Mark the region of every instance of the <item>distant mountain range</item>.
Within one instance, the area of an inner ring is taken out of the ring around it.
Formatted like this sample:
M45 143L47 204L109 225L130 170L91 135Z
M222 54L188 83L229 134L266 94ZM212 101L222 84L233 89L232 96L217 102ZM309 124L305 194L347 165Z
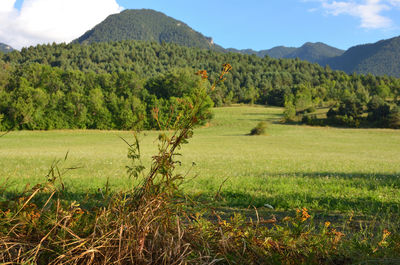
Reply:
M0 43L0 52L7 53L13 51L14 49L10 46L6 44L2 43Z
M232 49L226 49L231 52L236 52L244 54L254 54L260 57L263 57L267 55L273 58L278 58L276 59L285 58L297 58L315 63L323 62L328 59L342 55L345 51L330 46L320 42L315 43L307 42L302 46L298 48L291 47L279 46L266 50L256 51L249 49L242 50Z
M266 56L267 55L270 57L278 59L283 58L287 55L295 51L297 48L292 47L278 46L271 49L256 51L252 49L246 49L238 50L240 49L230 48L226 49L227 52L242 53L240 54L256 55L262 58Z
M322 66L328 64L333 69L342 70L348 73L353 73L353 72L366 74L371 73L375 75L386 75L400 77L400 36L385 40L382 40L372 44L365 44L352 47L340 56L334 57L321 62L320 62Z
M280 46L267 50L256 51L249 49L242 50L228 49L231 52L238 52L244 54L254 54L261 57L267 55L273 58L298 58L302 60L306 60L311 62L318 63L323 66L329 65L332 69L345 71L350 74L354 72L364 74L370 73L374 75L386 75L400 77L400 36L385 40L382 40L372 44L365 44L352 47L345 51L332 47L320 42L316 43L306 43L299 48Z
M183 22L167 16L160 12L148 9L143 9L139 10L126 10L118 14L111 15L102 22L73 42L86 43L131 40L137 40L152 41L160 43L165 42L170 42L185 46L202 48L223 51L223 48L214 44L212 38L205 36L191 28Z
M136 40L151 41L160 43L167 42L175 43L179 45L213 50L223 52L232 52L251 55L253 54L261 57L268 56L274 58L297 58L319 64L323 66L328 65L333 69L338 70L342 70L348 73L356 72L364 74L371 73L375 75L387 75L400 77L400 37L380 41L376 43L356 46L344 51L320 42L314 43L307 42L299 48L293 47L278 46L271 49L257 51L250 49L240 50L231 48L225 49L214 43L212 38L205 36L191 28L183 22L170 17L160 12L148 9L143 9L139 10L126 10L118 14L112 15L77 39L72 42L86 44L97 42L101 42L131 40ZM8 53L13 50L10 46L4 44L0 44L0 51Z

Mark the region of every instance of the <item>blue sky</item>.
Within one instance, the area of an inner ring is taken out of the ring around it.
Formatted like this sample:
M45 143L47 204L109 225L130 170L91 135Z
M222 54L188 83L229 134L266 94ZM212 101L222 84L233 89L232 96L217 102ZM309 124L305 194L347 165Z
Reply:
M0 41L19 48L40 43L63 42L68 42L78 37L109 15L128 8L136 9L141 8L155 9L184 22L205 35L213 38L215 42L227 48L232 47L241 49L250 48L257 50L270 48L281 45L298 47L308 41L315 42L320 41L339 48L346 49L354 45L374 42L400 35L400 0L244 0L205 0L197 2L184 0L7 0L0 0Z
M226 1L204 0L193 5L193 1L177 0L150 0L140 1L118 0L119 4L126 8L149 8L157 10L185 22L190 26L204 34L213 37L215 42L225 47L264 49L280 45L299 47L307 41L316 42L320 41L339 48L345 49L357 44L375 42L381 39L389 38L400 35L400 1L390 3L390 1L336 1L336 3L353 3L353 6L347 6L348 9L357 9L357 5L366 5L364 12L341 12L335 15L335 6L331 6L335 1L270 0L236 0ZM368 13L368 3L371 9L376 10L376 2L387 5L390 10L385 10L377 14L390 18L391 24L382 24L379 20L374 22L374 12ZM363 19L371 19L371 25L362 25Z

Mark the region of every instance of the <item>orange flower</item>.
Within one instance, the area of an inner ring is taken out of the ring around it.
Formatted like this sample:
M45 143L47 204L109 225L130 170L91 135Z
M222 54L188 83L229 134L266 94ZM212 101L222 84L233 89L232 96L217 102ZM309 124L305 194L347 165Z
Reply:
M305 208L303 208L302 211L302 222L303 222L310 218L311 216L309 214L307 209Z
M333 240L333 244L337 244L341 239L341 238L345 236L346 235L341 232L336 231L336 229L332 229L332 234L336 235L335 236L335 238Z
M391 232L386 229L384 229L383 232L383 237L382 242L386 240L387 237L391 235Z
M208 79L208 74L206 70L201 70L197 72L196 75L200 75L203 80Z

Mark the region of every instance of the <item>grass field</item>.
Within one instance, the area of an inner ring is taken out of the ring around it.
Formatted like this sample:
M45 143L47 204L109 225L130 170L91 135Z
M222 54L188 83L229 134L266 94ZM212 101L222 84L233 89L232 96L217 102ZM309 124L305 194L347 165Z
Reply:
M184 191L200 201L212 201L222 183L226 180L221 189L221 198L216 204L229 207L245 208L250 205L261 207L265 204L270 204L278 211L289 211L303 206L317 212L349 215L352 211L356 214L395 220L400 216L400 132L395 130L371 129L343 129L279 124L283 109L245 106L214 108L215 117L210 125L196 130L194 138L182 149L183 166L177 170L184 173L191 169L186 181L183 186ZM63 160L68 151L68 158L62 167L81 167L65 173L64 180L69 190L76 198L104 187L108 177L113 190L124 189L133 183L127 176L125 167L129 162L126 157L127 145L118 137L124 137L128 142L133 140L131 132L107 131L24 131L10 133L0 139L0 185L6 183L8 191L15 191L23 189L27 183L33 184L44 181L53 160ZM157 132L145 132L142 141L143 156L148 158L145 163L149 163L151 155L155 153ZM259 121L270 121L266 136L246 136ZM197 165L192 168L192 161Z

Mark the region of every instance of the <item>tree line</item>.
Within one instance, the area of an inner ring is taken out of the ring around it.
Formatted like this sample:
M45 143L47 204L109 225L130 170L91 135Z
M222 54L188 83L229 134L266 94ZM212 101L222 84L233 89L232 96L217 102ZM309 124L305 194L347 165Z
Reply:
M57 67L34 63L15 69L3 63L0 78L0 130L18 129L41 130L69 128L74 129L157 129L159 125L152 117L157 110L159 122L166 123L172 119L177 119L174 113L178 113L183 103L181 99L185 99L186 104L194 100L196 89L209 84L200 81L200 77L194 75L192 71L187 69L175 69L148 79L141 78L133 72L104 73L84 72L77 70L63 70ZM209 110L214 104L208 96L208 100L203 103L203 114L210 118Z
M222 63L229 62L234 68L224 83L212 92L207 106L215 105L220 106L233 103L251 103L286 107L285 118L291 119L305 111L322 106L331 106L330 116L348 125L358 125L346 120L362 118L377 126L388 126L386 122L373 120L381 116L382 108L389 108L389 114L385 116L387 121L393 119L398 108L400 93L400 80L394 77L349 74L297 59L277 59L232 53L221 53L209 50L185 47L174 44L144 42L140 41L120 41L122 42L94 43L89 45L73 44L52 44L26 48L0 56L0 114L2 130L13 128L27 129L80 128L115 129L127 129L138 128L149 129L157 127L152 118L152 109L157 108L163 113L171 112L170 107L178 104L176 100L183 97L190 98L198 83L198 78L194 74L197 70L204 69L211 73L219 73ZM362 113L357 109L357 116L352 115L346 110L353 108L362 109ZM211 82L217 77L210 77Z

